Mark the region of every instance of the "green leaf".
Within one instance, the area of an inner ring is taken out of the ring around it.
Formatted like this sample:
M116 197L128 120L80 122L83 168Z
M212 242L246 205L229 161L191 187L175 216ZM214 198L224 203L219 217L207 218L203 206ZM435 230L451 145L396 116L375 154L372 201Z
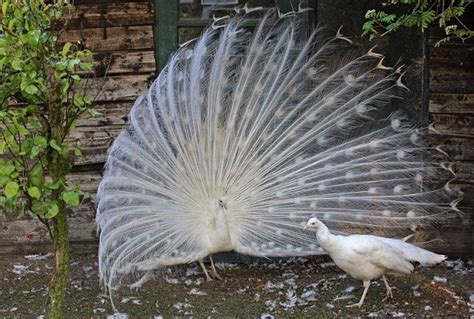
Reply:
M80 148L75 148L74 151L75 156L81 158L83 158L84 157Z
M35 186L28 188L28 193L32 198L39 199L41 195L40 190Z
M60 153L62 152L62 149L61 148L53 138L51 141L50 139L49 145L55 150Z
M72 45L72 43L68 42L66 43L65 43L63 47L62 52L61 52L64 57L67 56Z
M72 207L76 207L79 205L80 201L80 199L79 192L73 191L67 191L62 193L62 198L66 204Z
M12 68L17 71L21 70L21 65L22 61L18 59L14 59L11 63Z
M9 5L9 1L4 1L2 5L2 10L3 16L6 16L8 7Z
M23 137L29 135L29 133L30 133L28 129L22 126L19 126L18 128L18 132L22 138Z
M3 188L7 183L11 181L11 180L10 176L0 175L0 187L2 187Z
M32 95L38 92L38 90L36 86L32 84L28 85L25 89L25 92Z
M92 70L93 64L91 63L80 63L79 66L81 70L88 71Z
M81 107L85 105L84 96L85 95L81 93L77 93L76 95L75 93L73 100L73 104L78 107Z
M13 181L12 181L8 183L7 183L4 190L5 194L7 198L11 198L18 194L19 188L19 184Z
M2 140L0 140L0 154L3 154L5 149L6 143Z
M42 148L46 148L47 144L47 141L45 137L41 136L37 136L33 138L33 143L38 146Z
M5 163L0 165L0 175L9 176L15 171L15 167L13 163L10 161L9 161Z
M95 109L88 109L88 113L93 117L95 117L99 115L101 115L101 113L96 111Z
M77 65L81 63L80 59L78 58L73 58L75 59L70 59L67 63L66 70L70 72L73 72L76 66Z
M56 182L51 184L52 183L46 183L45 186L46 188L54 190L58 189L61 184L62 184L62 180L61 179L57 181Z
M34 145L31 149L29 153L29 157L30 159L34 159L41 151L41 148L38 146Z
M55 217L59 212L59 208L57 204L56 203L52 203L48 208L47 213L45 215L46 218L50 219Z
M42 185L43 179L43 170L41 164L42 163L37 163L30 171L28 175L30 183L35 186L39 187Z

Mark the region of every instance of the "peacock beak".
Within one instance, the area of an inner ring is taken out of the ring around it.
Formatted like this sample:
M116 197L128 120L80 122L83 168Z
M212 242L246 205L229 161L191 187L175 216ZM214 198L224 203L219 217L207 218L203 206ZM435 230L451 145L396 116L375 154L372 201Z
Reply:
M303 228L303 230L307 230L308 226L307 223Z

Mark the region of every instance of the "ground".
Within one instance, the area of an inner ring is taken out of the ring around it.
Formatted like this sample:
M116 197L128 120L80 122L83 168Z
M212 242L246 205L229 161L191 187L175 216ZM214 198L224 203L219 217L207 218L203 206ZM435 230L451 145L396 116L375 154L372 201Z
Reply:
M114 315L108 295L102 294L98 280L96 255L73 255L70 282L66 303L66 318L84 317L109 318L168 318L172 316L214 317L291 318L304 318L345 316L384 317L433 317L445 316L468 317L474 315L474 260L449 260L433 268L416 268L414 274L408 277L389 277L390 284L396 287L393 299L383 303L385 289L382 281L373 281L364 305L360 309L344 307L349 303L357 302L362 292L362 283L347 276L325 256L243 264L218 263L223 281L205 282L199 268L193 264L167 270L146 283L138 290L125 287L114 297L115 305L123 315ZM0 263L0 270L3 275L0 284L0 317L35 318L43 314L48 280L51 271L52 255L2 256Z

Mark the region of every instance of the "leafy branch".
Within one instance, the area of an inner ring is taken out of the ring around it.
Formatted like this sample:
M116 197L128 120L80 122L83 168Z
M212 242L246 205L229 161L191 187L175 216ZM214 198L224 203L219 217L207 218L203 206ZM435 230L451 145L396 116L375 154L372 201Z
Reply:
M382 6L387 9L386 11L373 9L367 11L365 15L366 22L363 25L363 35L368 36L370 41L377 37L382 37L398 30L402 27L419 28L423 31L431 25L435 23L444 30L445 36L435 43L435 48L453 39L459 39L463 42L474 36L474 31L470 30L462 21L461 19L470 3L463 0L458 1L452 0L447 1L443 0L390 0L382 2ZM394 9L398 9L404 13L393 13Z

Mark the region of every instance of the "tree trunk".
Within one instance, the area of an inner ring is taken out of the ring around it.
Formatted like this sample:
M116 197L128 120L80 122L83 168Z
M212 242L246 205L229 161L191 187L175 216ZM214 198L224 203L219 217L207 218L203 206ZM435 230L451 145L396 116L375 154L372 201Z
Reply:
M53 225L53 240L55 255L55 264L53 274L50 282L49 289L48 319L58 319L63 317L64 302L64 298L68 280L70 253L69 241L67 217L64 205L60 205L60 212L52 219Z

